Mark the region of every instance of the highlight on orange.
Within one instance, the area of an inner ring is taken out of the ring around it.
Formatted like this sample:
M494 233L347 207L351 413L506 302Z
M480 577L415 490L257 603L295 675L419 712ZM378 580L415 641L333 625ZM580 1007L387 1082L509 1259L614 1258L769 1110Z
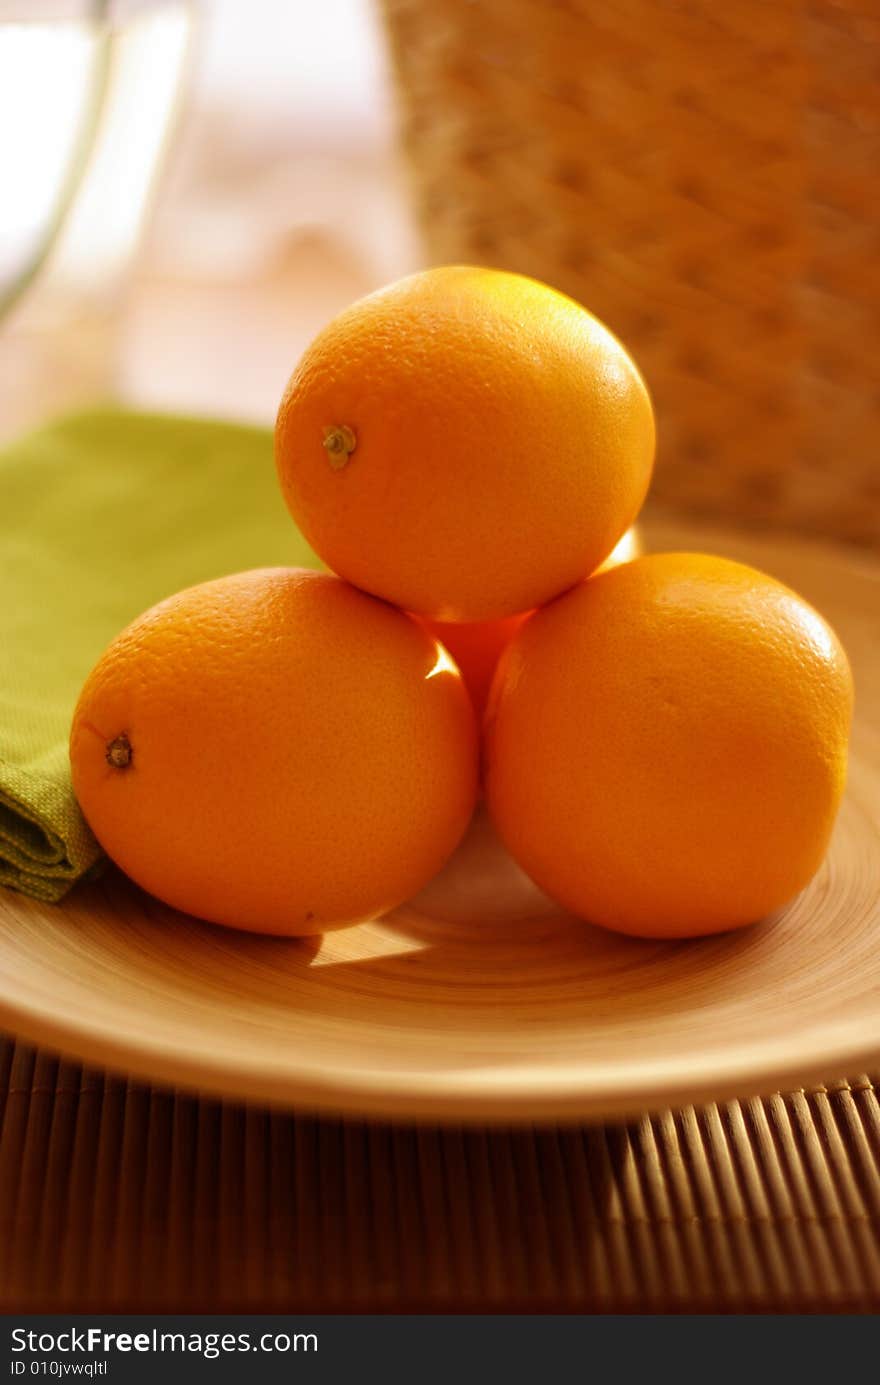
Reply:
M444 644L456 662L473 701L478 718L483 715L497 664L502 652L530 613L525 612L502 620L459 624L426 619L424 623L434 636ZM642 550L637 528L633 527L625 533L598 571L605 571L636 556Z

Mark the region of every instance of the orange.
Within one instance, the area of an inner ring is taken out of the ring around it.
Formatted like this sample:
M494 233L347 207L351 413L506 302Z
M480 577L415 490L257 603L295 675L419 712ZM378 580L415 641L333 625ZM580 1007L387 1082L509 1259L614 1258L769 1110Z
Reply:
M286 387L276 422L276 460L286 504L309 542L331 569L360 587L409 611L446 621L473 622L507 617L542 604L593 571L606 558L638 512L647 490L654 455L654 422L646 387L625 349L597 319L569 298L529 278L493 270L456 266L417 273L356 303L340 314L307 349Z
M459 669L472 700L476 714L481 718L485 709L494 673L500 657L509 642L527 617L528 612L494 621L458 624L425 619L424 624L431 634L448 650Z
M475 802L478 754L475 722L468 695L446 653L416 621L327 574L291 569L265 569L231 576L188 589L150 609L113 641L85 683L74 717L70 745L74 789L93 832L109 855L135 881L174 907L218 923L271 934L308 934L381 913L416 892L443 864L464 831Z
M524 613L501 620L460 624L425 619L424 623L433 635L446 647L458 666L472 699L477 714L481 719L485 709L493 676L500 656L529 613ZM636 529L629 529L598 571L603 571L629 560L639 552L639 541Z
M756 921L786 903L808 883L823 859L844 785L853 688L846 656L831 628L800 597L772 578L731 560L688 554L645 556L587 581L531 617L504 652L493 686L486 722L485 766L488 807L510 852L541 887L570 911L613 930L650 937L681 937L725 930Z

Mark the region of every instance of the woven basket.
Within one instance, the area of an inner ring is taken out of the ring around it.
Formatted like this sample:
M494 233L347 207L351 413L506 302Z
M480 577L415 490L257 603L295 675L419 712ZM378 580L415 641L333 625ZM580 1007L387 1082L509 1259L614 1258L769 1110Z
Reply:
M688 511L827 535L865 545L880 545L880 10L869 0L484 0L383 0L409 156L429 262L472 261L515 269L549 281L586 304L616 331L638 359L655 399L661 437L654 497Z

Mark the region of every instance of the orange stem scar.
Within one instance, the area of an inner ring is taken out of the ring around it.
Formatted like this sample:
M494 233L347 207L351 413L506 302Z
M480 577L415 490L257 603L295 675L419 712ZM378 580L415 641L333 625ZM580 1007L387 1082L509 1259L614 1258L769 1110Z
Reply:
M323 446L327 452L331 467L338 469L345 467L357 445L357 439L352 429L346 425L333 425L324 428Z
M107 744L105 758L112 767L119 769L124 769L130 766L133 755L132 747L128 737L123 731Z

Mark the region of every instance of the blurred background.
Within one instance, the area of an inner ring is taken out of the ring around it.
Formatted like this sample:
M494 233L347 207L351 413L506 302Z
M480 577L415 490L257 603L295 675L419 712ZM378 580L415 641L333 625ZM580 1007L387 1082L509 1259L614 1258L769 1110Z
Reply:
M2 426L5 434L44 414L47 406L114 394L133 405L271 421L286 377L310 336L347 301L412 268L420 258L395 159L390 81L379 16L369 0L324 0L316 6L273 0L84 4L0 2L0 115L7 132L0 161L0 276L13 281L41 233L58 231L50 251L4 324ZM77 184L59 227L51 225L72 163Z
M70 405L113 396L135 406L271 421L284 382L302 347L350 299L422 264L466 260L523 270L568 291L602 317L633 351L655 396L661 434L653 505L870 546L880 542L880 14L871 0L621 0L324 0L318 5L270 0L141 0L74 3L0 0L0 435L6 437Z

